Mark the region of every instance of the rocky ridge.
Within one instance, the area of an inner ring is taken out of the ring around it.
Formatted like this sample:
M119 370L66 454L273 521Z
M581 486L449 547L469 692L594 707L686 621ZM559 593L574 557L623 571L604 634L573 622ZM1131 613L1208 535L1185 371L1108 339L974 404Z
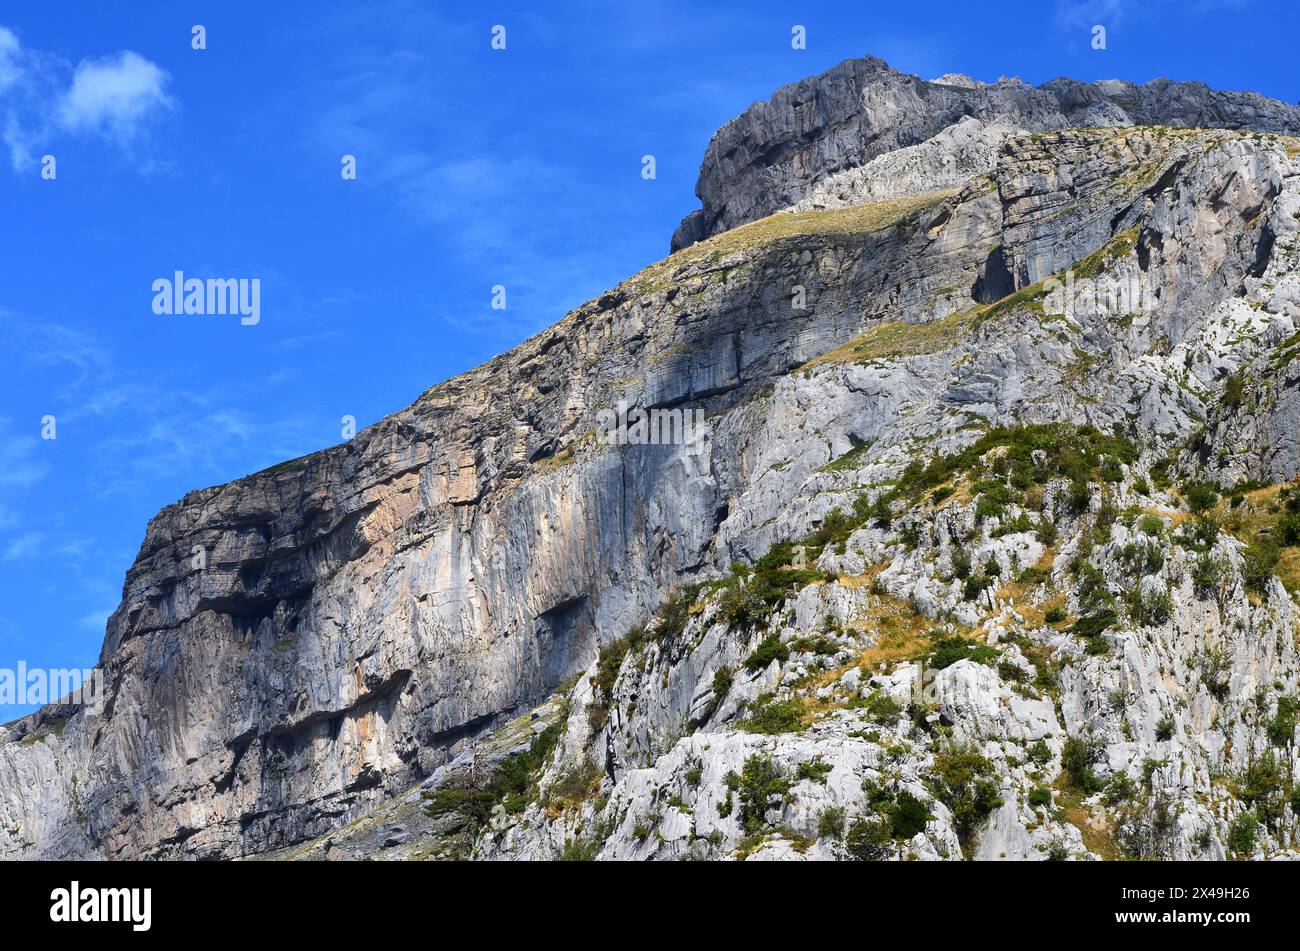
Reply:
M930 190L993 169L999 144L1008 134L1085 127L1156 125L1180 127L1244 129L1295 134L1300 128L1300 109L1248 92L1216 91L1200 83L1176 83L1162 78L1142 85L1114 80L1087 84L1063 78L1035 87L1013 78L985 84L954 73L929 82L893 69L881 60L869 57L845 61L827 72L784 87L719 129L706 150L696 191L704 207L686 217L672 239L673 250L781 210L830 207Z

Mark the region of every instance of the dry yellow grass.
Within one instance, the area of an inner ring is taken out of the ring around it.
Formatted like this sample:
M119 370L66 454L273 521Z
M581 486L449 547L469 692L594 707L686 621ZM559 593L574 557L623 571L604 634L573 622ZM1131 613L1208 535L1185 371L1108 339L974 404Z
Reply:
M1057 791L1056 802L1065 820L1078 829L1086 849L1109 861L1123 860L1127 857L1115 839L1113 828L1108 819L1096 814L1084 804L1077 791L1070 787L1063 773L1054 784Z
M1277 525L1285 510L1278 496L1284 485L1271 485L1244 494L1243 502L1234 509L1227 500L1221 500L1214 511L1215 518L1237 538L1248 545L1261 536L1271 537L1277 542ZM1293 594L1300 592L1300 547L1283 547L1274 572L1287 590Z
M804 364L805 368L827 363L867 362L873 360L939 352L953 345L974 321L976 310L968 310L922 324L889 321L875 325L853 340Z
M732 229L677 252L634 275L627 283L643 290L666 286L670 275L684 265L702 262L719 262L728 255L794 238L824 235L868 234L896 225L916 212L936 204L956 193L957 189L948 189L906 198L894 199L826 211L780 212Z
M916 324L897 321L885 321L872 326L857 338L804 364L804 369L824 363L867 362L871 361L941 352L956 344L971 328L1005 315L1025 311L1043 315L1043 300L1048 294L1046 280L1028 286L993 303L971 307L935 320Z
M551 472L562 468L573 462L575 458L573 447L569 446L552 455L540 459L533 463L534 467L541 472Z

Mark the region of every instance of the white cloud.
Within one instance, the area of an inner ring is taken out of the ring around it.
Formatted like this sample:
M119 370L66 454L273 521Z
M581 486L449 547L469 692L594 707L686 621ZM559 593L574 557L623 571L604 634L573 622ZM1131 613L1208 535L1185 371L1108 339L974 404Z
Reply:
M132 139L141 123L157 112L168 108L172 101L164 90L170 78L165 71L136 53L127 51L101 60L83 60L76 68L72 84L60 106L59 117L62 125L73 130L109 130L118 138Z
M26 171L60 131L109 141L127 156L135 158L148 139L149 126L175 104L168 92L169 74L136 52L126 51L95 59L83 59L76 65L57 55L25 47L14 32L0 25L0 139L8 150L13 170Z
M15 83L21 74L21 70L18 61L21 48L17 38L13 33L4 27L0 27L0 92Z

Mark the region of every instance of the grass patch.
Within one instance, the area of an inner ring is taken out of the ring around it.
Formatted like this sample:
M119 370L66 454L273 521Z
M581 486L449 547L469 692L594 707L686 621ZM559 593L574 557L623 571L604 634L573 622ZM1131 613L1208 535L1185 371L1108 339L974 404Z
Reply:
M286 473L298 472L306 469L311 453L304 456L282 462L253 474L262 476Z
M659 291L672 285L675 273L685 266L702 264L716 265L729 256L797 239L871 234L897 225L957 193L955 188L904 198L892 199L838 209L800 212L780 212L731 229L685 248L650 266L628 280L625 285L642 292Z
M936 353L953 346L974 322L976 310L966 310L930 322L916 324L898 321L887 321L875 325L853 340L804 364L805 368L824 363L866 363L877 360Z
M1077 262L1071 268L1077 279L1091 279L1110 269L1114 263L1130 254L1136 247L1139 229L1135 227L1115 235L1101 248Z
M1109 823L1095 817L1093 811L1083 803L1083 797L1077 790L1058 781L1056 799L1056 805L1063 819L1078 829L1085 847L1091 852L1108 861L1122 861L1128 857L1118 842Z
M836 472L853 470L859 467L872 444L867 443L851 449L847 452L819 468L818 472Z

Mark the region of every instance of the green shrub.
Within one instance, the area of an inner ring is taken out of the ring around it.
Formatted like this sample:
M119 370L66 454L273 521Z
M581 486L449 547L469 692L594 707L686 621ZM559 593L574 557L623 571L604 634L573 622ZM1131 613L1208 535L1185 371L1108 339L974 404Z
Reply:
M553 723L535 736L527 750L506 757L498 763L481 786L470 782L444 786L423 794L426 801L425 812L432 816L456 815L476 832L489 821L493 808L499 804L507 804L507 811L521 811L546 759L559 740L561 727Z
M1118 559L1125 568L1128 574L1138 577L1157 573L1164 565L1164 555L1160 545L1142 542L1129 542L1121 551Z
M819 757L809 761L805 761L798 764L796 775L798 780L810 780L825 785L828 776L833 770L833 765L823 762Z
M1079 618L1068 628L1069 633L1084 639L1090 639L1098 637L1117 622L1117 615L1112 611L1107 610L1093 613Z
M1030 746L1027 755L1030 762L1039 767L1041 767L1052 761L1053 755L1050 748L1044 741L1040 739Z
M862 707L874 721L883 725L891 726L897 723L902 713L902 706L889 695L876 689L862 703Z
M890 829L895 838L908 840L924 830L932 815L924 802L906 790L900 790L888 810Z
M747 834L759 833L766 825L765 815L773 799L787 796L791 784L770 758L759 754L753 754L745 761L741 774L733 782L734 772L729 777L729 785L738 794L739 802L738 817Z
M1278 536L1282 545L1289 546L1300 545L1300 514L1289 512L1279 519L1278 526Z
M1101 472L1104 462L1107 472L1112 472L1114 464L1135 462L1138 454L1136 446L1123 437L1103 434L1091 427L1058 423L991 429L971 445L955 454L938 456L927 462L915 460L904 470L890 496L895 499L914 499L950 481L956 474L973 470L983 455L996 448L1006 448L996 467L1010 475L1019 488L1027 488L1030 482L1041 485L1060 477L1084 482L1083 491L1090 497L1087 480L1103 481Z
M713 678L712 687L716 702L721 702L727 695L730 691L734 678L733 672L731 667L724 665L716 670Z
M1158 721L1156 728L1156 737L1157 741L1167 741L1171 739L1175 728L1175 724L1172 716L1166 715Z
M1207 512L1217 504L1219 497L1217 489L1211 484L1199 482L1190 482L1184 484L1182 488L1182 494L1188 510L1197 515Z
M1291 742L1294 736L1297 722L1298 705L1296 699L1288 696L1280 696L1277 701L1277 709L1274 717L1269 720L1266 726L1266 732L1271 742L1279 746L1286 746Z
M818 838L842 839L845 835L846 818L844 809L840 807L826 807L820 813L818 819Z
M962 547L953 551L951 560L954 578L965 579L969 577L972 565L969 552Z
M753 653L745 660L744 665L749 671L757 671L767 668L774 659L783 662L789 659L789 648L783 644L777 634L769 634L760 643Z
M737 581L724 589L719 599L719 614L728 626L743 631L753 630L762 624L767 615L767 608L759 593L757 585L749 582L741 582Z
M1005 681L1010 682L1023 682L1027 679L1027 675L1024 669L1017 664L1007 661L1000 661L997 666L997 670L1000 678Z
M1286 768L1281 760L1270 749L1252 759L1233 783L1237 796L1251 808L1255 816L1262 822L1275 826L1281 821L1290 788Z
M1031 807L1050 807L1052 803L1052 794L1050 789L1039 787L1035 787L1028 792L1028 802Z
M1221 702L1226 698L1230 682L1231 665L1228 653L1221 647L1215 647L1204 650L1201 661L1201 676L1208 692Z
M979 826L995 808L1001 804L1001 796L995 780L993 764L972 748L953 748L937 754L927 784L937 799L945 804L952 813L955 829L964 846L969 844Z
M960 637L948 637L937 642L926 665L936 669L945 669L960 660L969 658L981 663L986 663L997 656L996 650L985 645L981 645Z
M1212 518L1204 516L1198 516L1190 525L1183 530L1187 533L1188 540L1193 547L1205 550L1212 548L1217 542L1220 532L1220 527L1217 521Z
M1124 772L1116 772L1105 786L1105 797L1107 804L1113 807L1131 799L1137 793L1137 784Z
M1254 852L1259 822L1251 812L1244 812L1235 819L1230 827L1228 838L1228 845L1231 850L1238 855L1247 856Z
M1166 590L1156 591L1137 589L1131 592L1127 603L1132 617L1137 624L1147 626L1157 626L1166 622L1171 617L1173 609L1172 595Z
M676 640L683 634L689 620L691 610L702 586L695 584L671 593L660 606L656 613L658 621L652 632L655 639L666 641Z
M1242 376L1233 373L1225 380L1223 396L1221 402L1224 407L1231 410L1236 410L1244 403L1244 380Z
M1081 606L1085 611L1096 612L1107 608L1114 603L1114 599L1106 585L1105 575L1097 566L1085 561L1077 565L1078 579L1078 596Z
M1091 486L1085 478L1075 478L1070 484L1066 498L1067 504L1071 511L1077 514L1084 512L1089 508L1092 495Z
M811 653L817 656L830 656L839 652L839 646L829 638L824 636L802 637L793 640L790 645L792 652Z
M1259 593L1265 593L1273 576L1273 572L1279 560L1279 552L1276 544L1266 537L1260 537L1244 551L1243 579L1246 586Z
M748 717L739 723L739 727L747 732L772 735L797 731L803 728L806 715L805 709L801 701L795 698L776 700L769 694L757 700Z
M592 678L592 685L595 690L597 703L602 708L608 708L612 701L613 689L621 666L628 653L644 639L644 627L638 627L627 635L601 648L599 652L595 673Z
M852 859L858 861L876 861L885 857L891 843L891 831L887 820L879 817L856 820L849 828L845 838L845 850Z
M1094 738L1067 737L1062 752L1062 767L1069 781L1084 794L1090 795L1101 790L1102 784L1092 769L1101 756L1102 748L1100 741Z
M1017 581L1022 584L1029 586L1037 585L1050 580L1050 572L1036 567L1031 567L1023 569L1017 577Z
M993 583L993 580L982 574L971 575L965 579L963 587L963 599L967 601L973 601L987 588Z
M1216 595L1220 589L1225 571L1222 561L1218 558L1208 553L1198 555L1192 566L1190 574L1196 596L1204 600Z
M1048 625L1058 624L1066 620L1067 614L1063 607L1055 606L1045 611L1044 620Z
M1155 537L1162 535L1164 530L1164 521L1160 517L1150 514L1144 514L1139 519L1137 523L1137 529L1144 534Z

